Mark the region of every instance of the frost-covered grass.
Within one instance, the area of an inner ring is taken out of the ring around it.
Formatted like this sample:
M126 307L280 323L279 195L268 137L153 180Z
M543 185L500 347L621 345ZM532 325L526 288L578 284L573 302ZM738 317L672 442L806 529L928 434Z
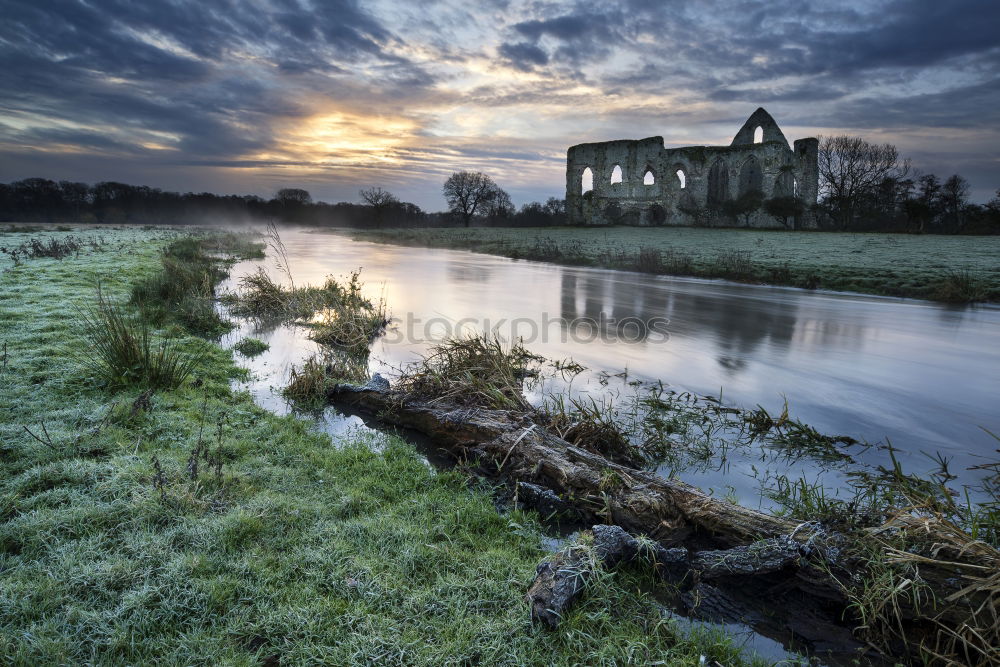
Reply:
M625 227L601 228L557 228L494 228L393 230L353 233L356 238L381 242L466 249L509 257L645 271L659 273L733 279L763 283L944 300L979 300L1000 301L1000 236L963 236L831 233L671 227L647 228Z
M683 638L650 597L637 591L650 582L628 571L604 575L557 632L532 628L523 596L542 552L536 518L518 511L501 516L485 491L471 489L460 473L432 471L411 446L393 437L355 434L335 443L294 417L278 417L257 407L248 394L231 392L230 378L240 374L231 353L168 321L154 331L200 361L182 386L152 394L138 386L114 391L91 377L76 351L84 348L76 309L93 301L98 278L107 297L125 305L133 285L161 271L160 253L175 232L103 229L74 231L85 240L103 236L106 242L61 259L43 258L0 264L0 654L5 664L484 664L698 664L700 654L728 665L741 663L731 642L716 633ZM34 236L69 232L0 233L0 247Z

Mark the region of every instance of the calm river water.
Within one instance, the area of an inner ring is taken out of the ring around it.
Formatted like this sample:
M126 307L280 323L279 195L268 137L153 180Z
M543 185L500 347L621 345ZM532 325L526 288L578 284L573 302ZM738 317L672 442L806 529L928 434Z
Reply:
M623 389L623 382L600 382L598 374L628 371L628 380L662 381L672 388L721 398L723 403L751 408L759 404L775 415L787 399L791 415L828 434L846 435L873 443L891 441L907 470L922 472L933 469L932 453L944 454L961 481L975 481L978 473L966 469L984 462L1000 445L986 430L1000 434L1000 308L993 306L957 308L919 301L668 277L513 260L464 251L401 247L354 241L336 234L290 231L281 233L296 284L322 283L328 275L340 278L361 267L367 296L385 300L395 321L392 331L372 348L372 370L388 372L414 359L444 333L495 328L505 337L520 335L529 349L553 360L571 358L591 370L572 380L572 390L600 396ZM247 363L255 378L245 385L261 403L280 412L288 409L277 393L292 364L299 364L317 349L301 328L287 327L260 331L246 321L228 340L230 344L249 334L271 343L271 351ZM753 453L710 469L683 473L684 480L733 495L751 505L760 502L752 471L762 465ZM267 260L238 263L224 288L234 289L241 277L263 265L275 278L280 276L270 255ZM320 423L334 434L361 423L330 408ZM786 462L783 473L812 476L823 474L812 461ZM861 462L884 463L886 452L876 447L856 455ZM835 485L843 471L832 471L828 480Z

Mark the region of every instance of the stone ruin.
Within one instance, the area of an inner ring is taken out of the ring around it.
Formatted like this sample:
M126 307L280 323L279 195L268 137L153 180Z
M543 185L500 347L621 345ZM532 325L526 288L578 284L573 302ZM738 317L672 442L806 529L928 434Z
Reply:
M802 229L815 227L814 207L818 193L817 138L797 139L791 146L768 111L758 108L740 129L729 146L701 146L666 148L662 137L580 144L569 148L567 158L566 208L570 225L680 225L769 227Z

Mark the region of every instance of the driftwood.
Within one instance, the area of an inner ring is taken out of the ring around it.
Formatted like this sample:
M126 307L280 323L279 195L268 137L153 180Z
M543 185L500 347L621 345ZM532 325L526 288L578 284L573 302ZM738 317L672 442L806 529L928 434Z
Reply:
M329 400L378 415L382 421L417 430L426 435L452 459L476 465L479 473L509 481L518 499L542 512L571 514L581 521L621 527L624 533L645 535L669 553L669 546L700 544L685 564L697 575L685 595L695 600L715 600L711 604L723 611L734 596L752 605L754 596L785 612L782 628L792 628L796 637L818 644L849 622L849 601L844 590L863 565L851 558L851 545L843 536L826 534L818 525L777 517L712 497L689 484L617 463L559 438L535 422L531 413L449 406L429 400L417 400L387 388L386 381L378 378L364 387L338 385L329 391ZM961 627L992 593L978 590L960 596L969 583L969 566L927 558L919 562L919 581L947 604L928 607L925 600L894 599L901 618L939 626ZM581 568L582 553L564 553L541 565L530 596L534 617L551 626L583 588L579 578L563 576L570 572L592 571L593 563L604 567L631 558L632 548L623 544L621 553L610 551L594 560L594 554L603 553L595 545L589 556L591 565ZM726 581L760 581L759 586L728 586ZM948 534L937 542L951 544Z
M800 523L773 516L714 498L686 483L622 465L571 444L539 427L527 414L485 409L450 408L427 401L402 401L402 397L387 391L338 385L329 392L329 398L377 413L383 420L425 433L458 460L478 460L482 473L530 483L553 492L560 499L572 498L573 507L586 520L618 525L629 532L645 534L664 544L682 543L695 529L707 533L724 546L744 545L765 537L793 534ZM805 543L811 535L801 531L795 539Z
M726 550L705 550L690 554L686 548L666 548L655 542L641 542L618 526L596 525L591 529L592 544L579 543L568 546L540 564L526 597L530 604L532 618L554 629L558 625L566 611L582 593L593 574L600 568L612 568L620 564L644 561L662 578L678 586L703 579L739 575L744 576L774 573L797 562L800 557L800 545L788 538L771 538ZM691 608L700 606L689 602Z
M617 526L597 525L592 528L593 540L592 545L574 544L560 551L554 557L539 564L536 573L536 577L527 594L533 620L539 621L553 629L558 625L566 611L584 590L589 580L598 568L612 568L619 564L632 562L643 556L664 578L681 578L687 571L688 554L686 549L678 548L668 549L654 542L646 546Z

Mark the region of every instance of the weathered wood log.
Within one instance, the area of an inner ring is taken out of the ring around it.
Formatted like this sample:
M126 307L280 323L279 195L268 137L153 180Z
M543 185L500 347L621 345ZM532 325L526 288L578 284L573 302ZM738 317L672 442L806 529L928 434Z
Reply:
M704 550L695 554L691 561L691 567L700 573L702 578L714 578L722 576L743 576L769 573L778 571L797 563L801 556L799 544L787 536L758 540L757 542L724 550Z
M588 581L599 568L612 568L620 564L632 562L643 556L654 567L661 576L679 578L686 574L688 554L686 549L679 548L667 549L658 544L644 545L617 526L597 525L592 528L593 545L573 544L538 565L536 572L536 577L529 589L526 597L530 605L532 619L553 628L557 627L568 609L582 593Z
M385 421L418 430L430 436L458 460L476 460L484 473L530 483L552 491L560 498L571 499L574 507L589 520L602 520L631 532L645 534L665 544L680 543L696 530L710 534L724 546L743 545L763 538L792 534L798 523L714 498L686 483L615 463L601 456L572 445L539 427L527 414L485 409L451 408L424 401L407 401L393 392L351 389L339 384L330 391L329 397L377 413ZM809 536L802 533L794 538L804 542Z
M841 617L850 609L846 591L865 563L850 558L852 546L845 536L825 534L817 525L777 517L714 498L686 483L616 463L600 455L575 446L543 429L530 413L451 406L426 400L417 400L387 388L384 380L361 387L341 385L330 390L328 398L375 414L383 421L421 431L455 460L474 463L483 475L509 480L529 497L542 501L542 511L574 510L583 520L619 526L627 532L646 535L668 547L686 542L693 535L708 536L727 554L731 548L743 548L742 557L772 538L768 569L781 570L799 558L793 551L808 555L793 572L801 595ZM917 563L920 585L927 585L937 600L947 603L927 606L926 598L900 596L892 602L903 618L961 628L973 618L984 603L997 599L996 585L989 589L975 582L988 580L997 564L952 563L900 553L897 558ZM711 553L703 553L699 562L707 576L716 580L764 571L762 567L730 568L724 558L713 566ZM930 539L949 545L948 553L965 554L961 538L955 539L927 521L918 527L931 532ZM889 530L914 530L911 520L902 527L890 526ZM552 570L554 587L559 569Z

